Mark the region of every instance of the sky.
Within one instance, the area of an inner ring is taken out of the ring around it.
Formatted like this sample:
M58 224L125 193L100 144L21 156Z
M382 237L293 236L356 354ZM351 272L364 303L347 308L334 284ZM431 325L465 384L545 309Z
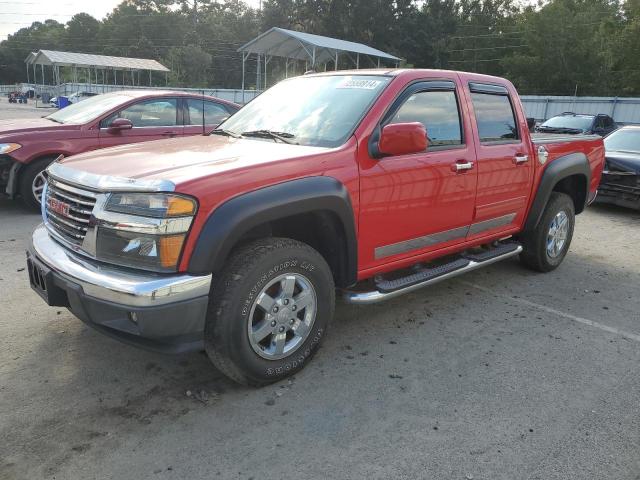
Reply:
M101 19L115 8L122 0L15 0L11 1L0 0L0 41L5 40L9 34L14 33L21 28L28 26L35 21L43 21L50 18L63 23L71 19L74 14L82 12L88 13L96 18ZM258 6L260 0L244 0L251 6Z

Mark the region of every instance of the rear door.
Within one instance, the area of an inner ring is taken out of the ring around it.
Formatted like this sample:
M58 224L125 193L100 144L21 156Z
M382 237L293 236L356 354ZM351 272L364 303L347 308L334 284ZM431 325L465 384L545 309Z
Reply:
M211 131L232 114L224 105L220 103L202 99L190 98L183 99L184 110L184 135L196 135Z
M467 238L473 240L505 231L510 231L522 224L526 212L533 174L533 160L530 156L529 136L525 133L527 121L516 106L520 104L514 92L510 92L505 86L471 81L466 86L475 120L477 169L478 178L475 213Z
M174 137L183 135L184 129L182 117L182 110L178 108L178 98L162 98L148 99L136 102L111 115L100 122L100 141L101 147L105 147ZM126 118L132 122L133 128L129 130L109 130L110 123L117 118Z

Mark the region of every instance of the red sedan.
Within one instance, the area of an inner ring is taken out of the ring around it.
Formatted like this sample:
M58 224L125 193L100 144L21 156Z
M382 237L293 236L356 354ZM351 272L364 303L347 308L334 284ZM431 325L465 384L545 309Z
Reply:
M172 91L122 91L95 96L39 119L21 119L0 121L0 192L5 191L12 198L20 195L28 206L39 209L40 200L44 183L43 170L60 155L68 156L96 149L165 138L194 135L210 131L241 107L236 104L212 97L189 93Z

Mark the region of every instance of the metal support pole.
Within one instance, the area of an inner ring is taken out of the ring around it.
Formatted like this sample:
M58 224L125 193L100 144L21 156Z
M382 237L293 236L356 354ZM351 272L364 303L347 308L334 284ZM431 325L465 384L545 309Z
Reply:
M261 55L257 53L257 58L256 79L256 90L259 90L261 86Z
M335 56L335 69L333 70L337 71L338 69L338 51L336 51Z
M149 70L149 84L150 88L152 84L152 72L153 71Z
M610 117L615 121L615 114L616 108L618 101L618 97L616 96L613 101L613 103Z
M357 53L356 60L356 69L359 69L359 53Z
M267 88L267 70L268 58L265 54L264 67L264 90L268 89Z
M543 119L541 120L547 120L547 116L548 108L550 100L547 96L545 103L545 107L543 115Z
M27 85L28 84L30 83L29 76L29 66L30 65L26 64L27 81Z
M245 52L242 52L242 102L243 106L245 102L245 65L246 59Z
M377 63L377 68L380 68L380 58L378 58Z
M315 69L316 57L316 47L314 46L312 50L312 61L311 68L312 70Z

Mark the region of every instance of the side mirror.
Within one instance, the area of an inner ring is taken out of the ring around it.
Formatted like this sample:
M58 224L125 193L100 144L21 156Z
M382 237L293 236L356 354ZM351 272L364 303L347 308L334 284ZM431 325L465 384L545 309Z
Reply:
M402 123L386 125L382 129L378 143L378 150L381 155L393 156L424 152L427 148L427 132L425 127L422 123L416 122L410 123Z
M119 131L122 130L128 130L133 128L133 124L132 123L129 119L121 118L115 118L108 127L111 130Z
M529 131L533 131L536 124L536 122L535 118L531 117L527 117L526 120Z

